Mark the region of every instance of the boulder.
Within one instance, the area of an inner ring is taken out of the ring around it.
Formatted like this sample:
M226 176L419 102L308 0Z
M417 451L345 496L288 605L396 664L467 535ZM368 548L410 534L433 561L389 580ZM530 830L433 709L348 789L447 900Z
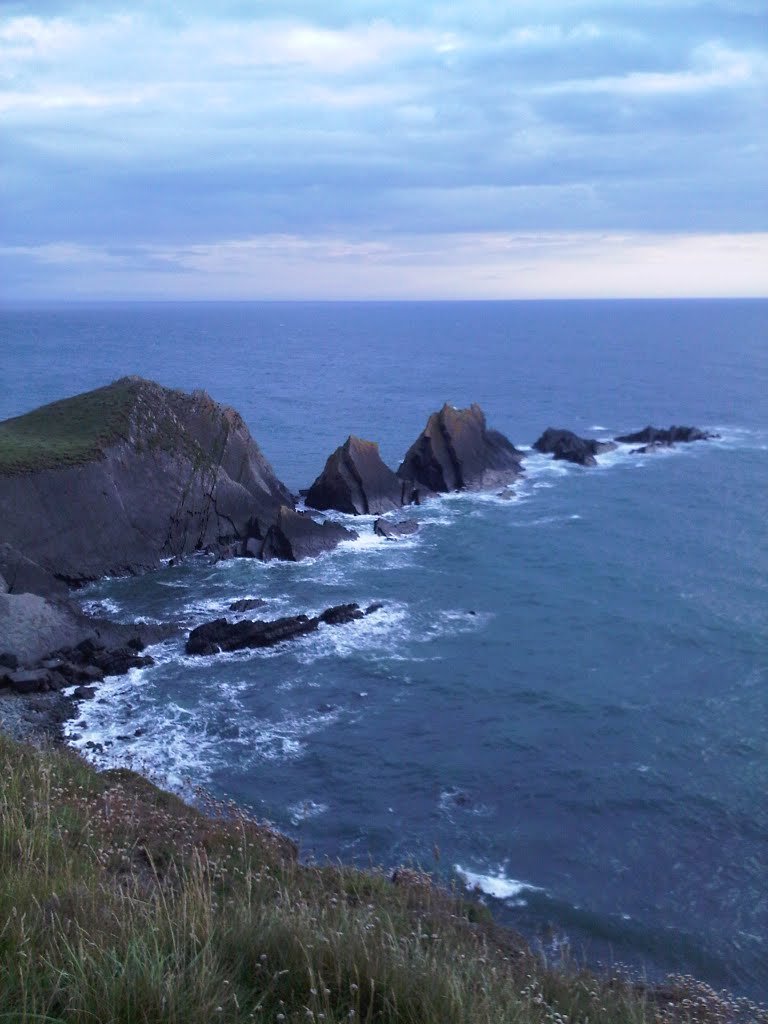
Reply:
M374 524L374 534L390 540L398 540L404 537L415 535L419 530L419 524L414 520L406 520L398 522L392 522L388 520L379 518Z
M523 454L501 433L487 428L485 415L477 403L461 411L447 404L440 411L432 414L424 430L408 451L396 474L406 481L411 481L434 492L491 489L509 484L521 475Z
M229 605L229 610L236 612L243 612L262 607L269 603L263 598L238 599Z
M306 505L317 510L333 509L350 514L376 515L399 508L405 503L404 482L382 462L377 444L351 435L328 459L322 472L306 493Z
M50 686L51 675L46 669L35 669L31 670L20 670L13 672L7 672L0 677L0 684L7 686L19 694L27 694L47 691L54 688Z
M646 446L667 446L677 443L689 443L702 440L717 439L719 435L704 431L699 428L691 426L672 426L668 428L656 428L650 425L636 432L618 436L615 441L630 444L638 444Z
M277 559L296 561L309 557L315 557L333 549L342 541L357 539L358 534L337 524L326 521L319 525L309 515L298 513L290 507L282 506L276 520L268 530L262 546L260 556L262 561Z
M15 657L22 664L34 664L50 652L77 642L82 638L85 632L81 622L73 611L63 605L54 604L35 594L24 593L0 595L0 636L5 654Z
M317 630L321 623L331 626L342 625L364 617L370 610L363 612L356 603L330 607L319 615L311 617L304 614L272 620L243 620L233 623L224 618L217 619L197 627L191 631L186 644L186 653L194 655L208 655L245 649L269 647L285 641L295 639Z
M613 442L601 442L594 439L583 438L568 430L549 427L534 443L532 447L539 452L546 454L552 454L555 460L563 460L584 466L596 466L596 455L613 450L618 446Z

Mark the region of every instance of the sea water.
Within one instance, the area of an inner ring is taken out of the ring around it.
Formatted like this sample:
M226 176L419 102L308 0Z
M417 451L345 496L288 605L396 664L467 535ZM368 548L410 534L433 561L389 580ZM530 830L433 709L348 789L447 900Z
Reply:
M154 647L156 666L108 681L70 726L70 741L100 766L132 764L182 792L198 784L247 806L297 839L304 857L381 865L418 864L480 894L499 917L551 951L565 944L592 963L624 962L652 976L679 970L763 999L768 990L768 303L680 302L107 305L4 310L0 340L0 416L6 417L133 372L185 390L201 387L240 411L280 477L293 489L308 486L350 432L378 442L393 468L441 403L481 403L490 423L525 448L549 425L604 439L646 425L694 424L720 433L720 439L640 456L621 446L587 470L531 453L512 501L492 495L451 495L407 512L421 522L419 535L394 544L372 536L372 519L355 519L361 538L317 560L295 564L197 559L142 577L100 581L80 594L87 607L120 620L175 620L190 626L220 615L239 597L265 597L264 616L316 611L345 600L384 605L361 622L320 631L278 648L205 658L187 657L179 640Z

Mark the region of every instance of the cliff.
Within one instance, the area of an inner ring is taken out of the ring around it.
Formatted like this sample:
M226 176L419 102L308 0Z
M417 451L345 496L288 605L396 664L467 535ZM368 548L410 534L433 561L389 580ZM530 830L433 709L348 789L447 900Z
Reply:
M223 548L251 538L263 538L283 505L293 505L291 495L275 474L237 412L219 404L201 390L189 395L137 377L127 377L103 388L45 406L26 415L0 423L0 540L60 579L74 584L102 576L155 568L163 559L207 548Z

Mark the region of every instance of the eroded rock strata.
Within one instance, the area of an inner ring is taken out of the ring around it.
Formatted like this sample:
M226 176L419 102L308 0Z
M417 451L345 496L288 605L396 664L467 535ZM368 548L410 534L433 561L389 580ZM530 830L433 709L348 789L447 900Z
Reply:
M618 446L613 442L603 442L593 439L583 438L568 430L549 427L534 443L532 447L539 452L546 454L552 454L554 459L567 461L584 466L593 466L597 464L596 455L614 450Z
M425 428L406 454L396 474L404 481L410 481L437 493L465 490L491 489L511 483L522 474L523 455L502 433L487 428L485 415L478 404L459 410L447 404L431 415Z

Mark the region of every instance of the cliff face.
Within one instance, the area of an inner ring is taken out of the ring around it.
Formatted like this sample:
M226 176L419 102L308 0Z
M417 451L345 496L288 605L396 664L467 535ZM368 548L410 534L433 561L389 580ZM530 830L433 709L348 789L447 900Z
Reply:
M107 387L38 409L27 415L0 423L0 540L62 579L72 582L156 567L162 558L187 554L205 547L223 547L253 537L263 538L284 504L292 505L291 495L275 474L235 410L218 404L202 391L187 395L139 378L125 378Z

